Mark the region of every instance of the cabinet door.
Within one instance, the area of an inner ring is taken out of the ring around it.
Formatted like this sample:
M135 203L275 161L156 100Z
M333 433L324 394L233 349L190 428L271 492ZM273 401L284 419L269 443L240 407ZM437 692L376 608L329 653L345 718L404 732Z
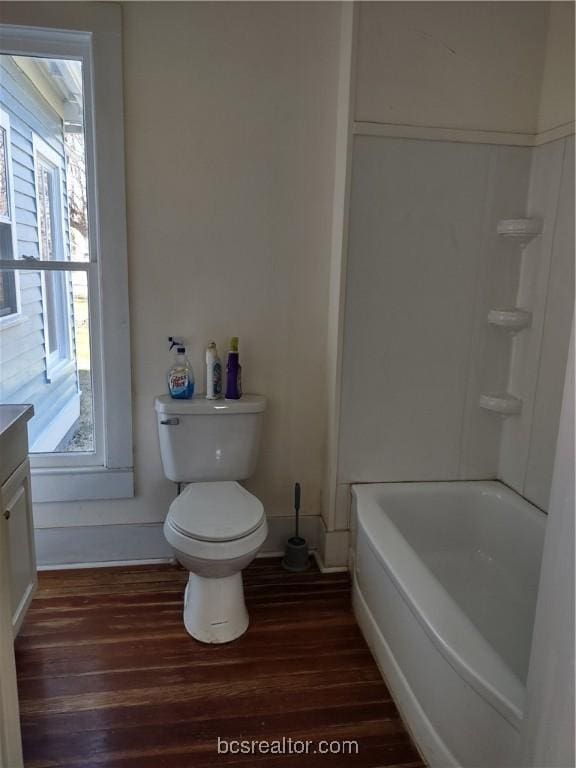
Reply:
M11 597L11 586L8 521L4 514L0 514L0 764L1 768L20 768L23 764L20 731L18 697L14 654Z
M30 485L30 472L29 461L25 460L15 471L1 488L2 513L7 522L10 571L10 587L12 611L12 621L14 636L18 632L26 611L31 600L37 583L33 522Z

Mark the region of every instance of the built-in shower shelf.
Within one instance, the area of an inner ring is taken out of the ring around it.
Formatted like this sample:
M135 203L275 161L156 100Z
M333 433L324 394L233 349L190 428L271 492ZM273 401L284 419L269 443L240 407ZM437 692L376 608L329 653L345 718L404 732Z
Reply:
M530 312L517 308L509 308L507 309L491 309L488 314L487 319L489 324L508 330L514 333L531 326L532 316Z
M522 401L509 393L487 393L481 395L479 401L480 408L505 416L520 414L522 407Z
M537 218L520 218L518 219L503 219L498 222L497 227L497 233L503 237L512 239L524 245L542 232L542 220Z

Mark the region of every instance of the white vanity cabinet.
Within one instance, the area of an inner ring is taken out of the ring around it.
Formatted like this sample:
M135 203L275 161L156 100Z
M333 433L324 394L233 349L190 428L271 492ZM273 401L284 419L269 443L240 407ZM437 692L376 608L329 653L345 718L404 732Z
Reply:
M7 529L8 556L10 568L10 592L13 634L17 634L37 584L30 482L30 465L27 457L2 485L0 491L0 501L3 523Z
M30 482L30 467L28 456L27 421L33 416L33 408L29 406L6 406L0 406L0 768L19 768L22 764L22 757L18 701L14 655L14 640L33 595L37 582Z
M5 529L3 538L7 549L6 555L9 565L9 586L12 624L14 636L17 634L36 587L37 581L30 479L30 466L28 456L27 422L33 414L32 406L0 406L0 523Z

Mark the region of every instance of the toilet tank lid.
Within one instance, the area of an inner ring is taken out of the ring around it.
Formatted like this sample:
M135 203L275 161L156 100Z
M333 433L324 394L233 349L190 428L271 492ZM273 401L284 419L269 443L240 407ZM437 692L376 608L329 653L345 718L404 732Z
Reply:
M155 397L155 409L158 413L176 415L237 414L256 413L263 412L266 407L266 400L264 396L246 394L239 400L207 400L204 395L198 395L190 399L175 399L167 395L163 395Z

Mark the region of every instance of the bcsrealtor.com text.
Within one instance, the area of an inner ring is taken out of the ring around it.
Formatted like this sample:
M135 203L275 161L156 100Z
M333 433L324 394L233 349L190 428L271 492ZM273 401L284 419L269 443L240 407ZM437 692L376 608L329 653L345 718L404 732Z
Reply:
M358 741L352 740L324 740L296 739L285 737L271 740L223 739L218 736L217 745L217 753L223 755L228 754L257 755L309 755L314 754L337 755L356 755L359 751Z

